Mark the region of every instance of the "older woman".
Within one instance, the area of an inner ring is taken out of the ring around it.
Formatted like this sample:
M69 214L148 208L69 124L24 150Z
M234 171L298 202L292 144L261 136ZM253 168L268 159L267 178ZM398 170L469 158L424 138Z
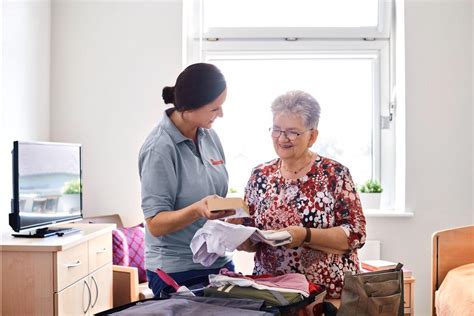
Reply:
M330 297L339 298L342 290L344 271L358 271L357 249L363 246L365 239L365 220L357 193L348 168L333 160L321 156L309 149L317 141L320 107L317 101L310 95L301 91L291 91L277 98L272 105L273 125L270 130L275 151L279 158L258 166L253 170L245 191L245 199L249 206L251 216L245 224L266 230L275 229L285 229L293 236L293 242L285 247L272 247L263 243L252 245L249 241L240 247L244 250L256 252L254 274L282 274L291 272L304 273L311 282L326 285Z

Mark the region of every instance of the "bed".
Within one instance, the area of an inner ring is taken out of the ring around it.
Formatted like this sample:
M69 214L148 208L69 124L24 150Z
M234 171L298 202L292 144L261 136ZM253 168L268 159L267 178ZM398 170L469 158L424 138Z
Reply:
M432 313L433 316L455 315L456 311L463 310L462 315L474 315L474 229L474 225L438 231L434 233L432 239L432 289L431 293Z

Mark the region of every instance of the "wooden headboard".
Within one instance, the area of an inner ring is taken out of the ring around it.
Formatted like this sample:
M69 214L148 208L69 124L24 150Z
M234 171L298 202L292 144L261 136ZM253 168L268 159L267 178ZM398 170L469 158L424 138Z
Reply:
M449 229L441 231L435 232L432 237L432 289L431 293L432 303L432 316L436 315L435 306L435 292L439 287L449 271L454 268L470 263L474 263L474 225Z

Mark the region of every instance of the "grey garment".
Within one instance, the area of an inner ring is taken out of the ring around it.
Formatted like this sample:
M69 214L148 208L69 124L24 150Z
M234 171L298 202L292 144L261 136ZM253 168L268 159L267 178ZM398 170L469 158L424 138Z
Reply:
M162 211L169 211L178 210L198 201L206 196L214 194L225 197L228 189L228 175L225 165L225 158L222 146L216 133L211 129L198 129L198 149L192 140L183 136L169 117L173 109L168 109L164 114L162 120L151 132L142 146L139 156L139 171L141 182L142 207L145 218L150 218ZM193 262L190 243L196 231L204 225L206 219L200 219L181 230L163 236L153 237L146 228L145 241L145 268L154 272L158 267L168 273L221 267L232 259L231 255L219 258L210 268Z
M183 299L168 299L159 301L152 300L143 302L111 315L131 316L134 315L154 315L158 316L185 315L193 316L200 315L214 315L239 316L246 315L265 316L274 315L274 314L262 311L235 308L219 305L208 304L206 303Z

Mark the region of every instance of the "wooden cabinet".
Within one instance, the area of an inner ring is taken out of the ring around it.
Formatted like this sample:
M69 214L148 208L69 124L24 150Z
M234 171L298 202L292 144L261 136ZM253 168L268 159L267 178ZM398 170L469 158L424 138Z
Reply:
M65 289L55 294L55 315L92 315L111 308L112 302L112 264L108 263L103 267L94 272L90 275L81 279Z
M2 315L92 315L101 311L112 308L112 230L115 224L75 224L70 226L81 228L81 232L61 237L51 237L43 239L14 238L9 235L3 235L1 244L2 268Z
M54 293L55 299L55 315L83 315L89 313L91 296L90 291L90 287L87 276L63 290L58 293Z
M91 314L95 314L108 309L112 308L113 298L113 282L112 263L108 263L107 265L103 267L91 274L91 303L90 310Z
M415 278L413 277L409 277L404 279L404 312L405 316L414 316L414 292Z

